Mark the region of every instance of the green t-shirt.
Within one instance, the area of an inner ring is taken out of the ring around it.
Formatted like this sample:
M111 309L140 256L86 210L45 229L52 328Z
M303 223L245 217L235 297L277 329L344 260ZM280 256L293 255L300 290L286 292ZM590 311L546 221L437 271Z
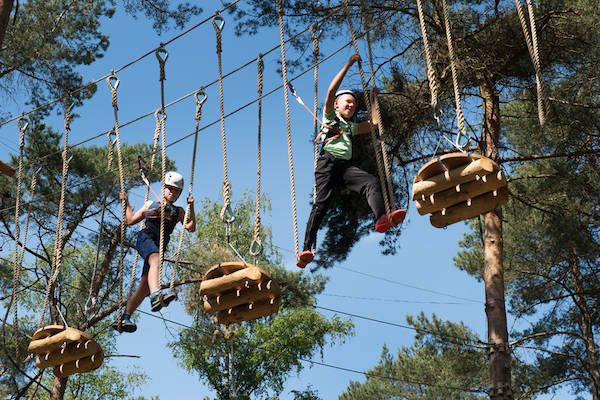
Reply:
M324 144L323 148L333 155L334 157L346 160L350 160L352 157L352 143L351 136L357 133L358 124L354 122L348 122L340 116L334 111L328 113L324 113L323 118L323 125L336 126L340 129L346 131L339 137ZM327 134L327 127L323 128L323 132Z

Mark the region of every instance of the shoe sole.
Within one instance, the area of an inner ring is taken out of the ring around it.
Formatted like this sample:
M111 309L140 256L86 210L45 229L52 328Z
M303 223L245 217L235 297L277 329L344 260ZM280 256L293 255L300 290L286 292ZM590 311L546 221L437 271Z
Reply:
M118 323L113 323L112 326L117 332L122 333L122 332L131 333L135 332L137 330L137 326L134 324L121 324L121 329L119 329Z
M163 303L164 303L164 307L168 307L168 305L178 297L174 294L168 294L164 296L163 297L163 301L161 304L160 300L158 303L151 307L151 312L156 312L160 311L163 307Z
M375 229L376 231L380 233L384 233L386 232L393 227L396 226L400 225L404 220L407 213L403 210L398 210L392 213L392 219L395 225L393 226L392 226L386 218L384 223L380 225L376 224Z

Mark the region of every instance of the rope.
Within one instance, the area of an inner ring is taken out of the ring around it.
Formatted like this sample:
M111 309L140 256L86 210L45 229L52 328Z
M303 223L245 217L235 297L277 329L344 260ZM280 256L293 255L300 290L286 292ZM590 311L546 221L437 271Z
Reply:
M205 95L203 88L199 89L194 97L196 102L195 123L195 130L192 161L191 168L188 199L192 195L193 189L193 181L194 181L197 144L197 140L199 129L199 125L202 115L202 106L208 97ZM169 290L172 294L174 290L176 272L179 265L186 224L191 213L191 206L188 201L185 212L183 223L183 228L181 230L175 257L175 261L172 273ZM199 94L203 95L202 99L197 98Z
M446 29L447 44L449 53L449 59L451 68L453 85L455 97L458 128L458 131L456 141L456 146L459 147L459 140L462 132L466 135L465 120L461 105L460 93L458 83L458 78L456 68L455 55L453 46L453 42L451 34L451 28L446 5L446 0L442 0L442 5L444 12L444 21Z
M379 147L377 145L377 139L375 135L371 118L369 118L370 130L370 134L376 158L379 179L381 187L384 188L385 184L382 161ZM361 63L359 63L358 66L360 74L364 97L365 97L365 103L367 107L368 115L372 116L370 100ZM358 54L358 48L355 31L354 30L349 9L348 0L344 0L345 4L345 11L348 19L349 27L352 37L352 41L355 52ZM392 226L395 226L391 218L390 211L390 206L388 196L383 196L387 217Z
M520 0L515 0L518 14L530 56L534 67L536 78L538 113L539 123L543 127L547 124L546 113L549 109L548 101L546 96L541 74L540 56L539 55L534 10L530 0L526 0L528 8L531 31L528 28Z
M280 36L280 43L282 64L283 86L286 115L287 139L288 154L290 181L290 186L292 205L294 236L295 254L299 254L299 248L298 231L296 206L295 189L293 163L292 152L291 132L290 125L290 117L288 95L288 84L286 66L283 27L283 19L282 21L283 9L282 0L278 0L278 16Z
M105 179L105 187L101 209L99 229L97 240L97 244L95 261L91 279L90 280L90 287L87 301L86 302L86 308L89 301L92 300L92 304L88 311L93 309L95 305L95 299L92 298L93 294L93 289L95 277L99 260L101 241L102 233L104 229L104 217L105 213L110 181L110 173L112 165L114 150L114 143L111 139L112 130L107 136L108 141L107 160L107 165Z
M438 93L439 91L436 76L435 69L433 68L430 45L429 45L422 4L422 0L417 0L417 6L419 17L419 21L424 44L425 56L427 68L427 74L431 96L431 106L433 110L434 116L439 123L440 110L438 104Z
M392 180L390 172L390 168L388 160L387 150L383 139L385 136L385 131L383 121L381 115L377 96L373 96L374 103L373 106L378 119L378 130L380 146L382 154L387 185L384 189L384 195L389 196L390 202L393 206L396 203L392 184ZM373 66L374 65L373 60L371 42L369 33L370 29L368 17L365 9L363 7L364 24L369 57L369 65L372 85L375 87L375 74ZM390 217L387 218L392 222Z
M318 110L318 68L319 46L319 40L320 32L317 36L314 31L312 25L309 29L311 35L313 46L314 79L314 91L313 114L316 115ZM316 140L314 142L314 170L316 173L318 154L318 144ZM319 133L318 121L315 118L314 123L314 134L315 140ZM313 181L313 205L316 201L316 175Z
M253 256L258 257L262 254L263 248L260 237L261 231L260 202L261 176L261 138L262 116L262 104L263 82L264 63L261 55L259 55L257 62L257 75L258 111L257 144L257 171L256 194L255 208L254 227L254 236L250 248L250 252Z
M216 33L216 50L218 61L219 102L220 106L221 139L222 141L223 167L224 172L223 187L223 192L224 204L220 214L222 221L226 223L230 223L233 222L231 209L230 206L230 197L231 185L228 176L227 155L224 116L224 105L222 63L222 30L226 21L218 13L214 16L212 23Z
M64 102L64 127L65 131L64 138L64 143L62 155L62 171L61 188L57 221L57 226L55 240L53 263L52 261L50 276L43 306L38 323L38 330L41 326L50 295L51 290L60 270L62 262L62 231L63 223L66 182L68 175L68 168L70 159L67 159L68 151L68 134L70 130L71 111L73 104L67 105L66 100Z
M164 95L165 68L165 64L169 54L162 48L156 51L156 57L159 63L160 74L161 98L161 118L160 122L161 142L161 182L160 221L159 250L159 256L158 277L159 281L158 290L158 296L160 304L164 307L168 305L163 300L161 286L162 288L162 271L164 258L165 236L165 200L164 202L165 194L166 157L165 134L165 123L166 119Z
M106 81L111 91L112 99L112 103L114 114L114 127L118 166L120 188L121 192L125 192L124 176L122 158L118 119L117 89L120 81L115 75L111 75ZM123 198L121 201L121 211L122 209L120 228L120 252L118 269L119 281L119 305L123 303L123 277L124 271L123 262L125 255L124 239L126 231L126 203ZM121 331L121 326L123 310L120 306L118 308L118 330ZM113 81L115 82L113 86Z

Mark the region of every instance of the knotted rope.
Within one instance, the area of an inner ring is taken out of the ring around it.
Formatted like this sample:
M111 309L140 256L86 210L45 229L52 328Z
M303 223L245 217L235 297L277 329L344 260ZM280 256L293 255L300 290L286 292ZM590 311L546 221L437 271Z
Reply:
M263 250L263 248L260 237L261 229L260 204L261 174L261 137L262 115L262 104L263 82L263 78L264 64L262 55L259 55L257 62L257 82L258 104L257 152L257 171L256 194L255 208L254 227L254 234L253 241L250 246L250 253L255 257L259 257Z

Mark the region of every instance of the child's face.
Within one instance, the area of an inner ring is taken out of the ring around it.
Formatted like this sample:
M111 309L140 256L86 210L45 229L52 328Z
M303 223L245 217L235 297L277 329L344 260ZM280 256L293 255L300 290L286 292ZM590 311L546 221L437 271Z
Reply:
M344 94L337 97L334 104L336 110L341 114L343 118L348 119L352 117L355 113L356 105L355 98L350 94Z
M181 189L177 187L169 185L165 185L165 192L164 196L166 201L169 202L174 202L177 200L181 193Z

